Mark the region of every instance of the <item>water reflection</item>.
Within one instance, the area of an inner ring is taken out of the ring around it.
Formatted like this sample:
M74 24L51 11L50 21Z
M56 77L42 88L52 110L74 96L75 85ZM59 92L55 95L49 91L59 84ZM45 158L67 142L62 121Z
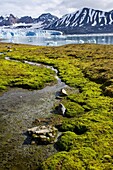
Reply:
M113 44L113 34L90 34L72 35L64 35L59 32L60 33L53 31L42 30L40 31L35 29L33 30L21 29L12 30L9 29L5 30L0 30L1 31L0 34L4 40L1 41L11 43L31 44L34 45L51 46L58 46L66 44L81 44L86 43L103 44Z

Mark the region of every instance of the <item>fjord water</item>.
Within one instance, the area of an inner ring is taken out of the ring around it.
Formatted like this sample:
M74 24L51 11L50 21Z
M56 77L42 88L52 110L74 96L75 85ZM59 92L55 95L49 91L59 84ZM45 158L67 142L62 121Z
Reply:
M103 44L113 44L113 34L81 34L67 35L63 35L60 31L58 35L58 31L56 32L53 30L46 30L28 29L1 29L0 32L0 37L2 40L2 42L14 43L25 44L39 45L44 46L58 46L68 44L81 44L86 43Z

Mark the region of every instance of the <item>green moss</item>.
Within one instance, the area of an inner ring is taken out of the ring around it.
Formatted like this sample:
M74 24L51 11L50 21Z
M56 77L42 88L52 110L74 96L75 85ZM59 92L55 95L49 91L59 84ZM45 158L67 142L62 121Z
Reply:
M42 165L42 169L44 170L48 169L55 170L59 169L63 170L67 169L69 170L74 169L101 170L112 169L113 162L111 158L113 158L113 141L112 143L113 135L113 80L113 46L111 45L82 44L76 45L67 45L59 47L45 47L22 45L12 44L12 51L5 54L13 59L17 59L21 61L27 60L51 65L58 69L58 74L61 79L68 85L72 87L75 91L69 91L68 96L61 100L65 106L67 110L66 117L63 117L60 123L60 130L65 132L61 137L58 142L61 150L65 150L65 152L59 152L46 160ZM0 55L0 70L1 76L0 83L1 89L5 89L9 86L16 86L20 87L36 89L43 88L45 85L54 81L54 73L47 69L42 68L38 68L34 66L29 66L21 63L21 64L15 62L5 61L3 59L5 55ZM7 52L6 44L1 44L0 51L3 52ZM79 93L76 93L76 87L79 89Z
M88 127L89 122L84 122L84 121L83 119L83 123L80 118L76 118L74 119L68 119L63 121L61 128L62 131L68 131L69 130L76 133L78 135L80 135L86 133L88 130L89 125Z
M19 87L31 89L40 89L44 87L46 85L44 84L50 83L54 81L55 81L54 74L55 73L51 70L43 67L31 66L27 64L21 63L20 62L8 61L1 59L0 62L0 71L1 75L0 80L0 90L5 90L8 86L13 87Z
M83 170L87 169L92 170L100 170L104 169L105 165L104 164L102 165L100 160L100 163L97 159L97 153L92 149L88 147L81 147L81 149L77 150L72 150L69 152L60 152L52 156L45 161L43 162L42 166L42 170L46 170L48 169L55 170L59 169L66 170L70 169L69 170L75 169L76 170Z
M68 101L65 101L64 104L66 108L66 116L69 117L74 117L79 116L84 113L84 108L77 103Z
M60 170L60 169L65 170L74 170L72 169L84 170L82 162L79 161L79 159L74 157L72 153L72 155L67 152L60 152L58 153L53 156L49 158L44 162L43 163L41 168L42 170L46 170L50 169L51 170L55 170L59 169Z
M74 142L75 144L76 134L74 132L66 131L68 132L64 132L61 136L57 143L58 150L59 149L63 151L64 150L65 151L69 151L71 149L73 149L71 148L75 145Z

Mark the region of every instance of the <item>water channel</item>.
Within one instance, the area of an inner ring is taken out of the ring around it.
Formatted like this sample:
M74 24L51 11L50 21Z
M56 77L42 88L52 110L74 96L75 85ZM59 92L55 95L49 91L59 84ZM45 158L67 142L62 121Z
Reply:
M51 66L49 66L43 65L43 66L53 70L57 73L56 74L57 84L56 84L52 86L48 86L43 89L30 91L25 89L17 88L11 88L6 92L2 95L0 97L0 135L1 133L0 140L0 164L1 170L9 169L14 170L35 170L38 166L41 161L45 159L52 154L56 152L57 152L53 145L42 145L44 146L38 145L40 146L32 145L30 144L30 140L26 134L27 129L32 127L32 123L35 119L40 118L46 118L50 116L51 116L53 107L56 102L59 102L56 98L55 94L62 88L63 88L67 87L65 83L61 81L57 74L59 72ZM42 64L31 62L25 61L26 64L35 65L39 66ZM10 60L10 58L6 56L6 60ZM15 62L19 62L21 61L17 61Z

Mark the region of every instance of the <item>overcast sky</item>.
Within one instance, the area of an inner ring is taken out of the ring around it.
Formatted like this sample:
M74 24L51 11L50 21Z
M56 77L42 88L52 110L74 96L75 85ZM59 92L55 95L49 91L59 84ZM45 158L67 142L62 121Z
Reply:
M113 10L113 0L0 0L0 15L4 15L12 13L14 15L19 17L29 15L27 16L37 17L43 13L47 13L50 12L50 13L59 17L60 17L68 13L74 12L84 7L88 7L101 10L108 11Z

